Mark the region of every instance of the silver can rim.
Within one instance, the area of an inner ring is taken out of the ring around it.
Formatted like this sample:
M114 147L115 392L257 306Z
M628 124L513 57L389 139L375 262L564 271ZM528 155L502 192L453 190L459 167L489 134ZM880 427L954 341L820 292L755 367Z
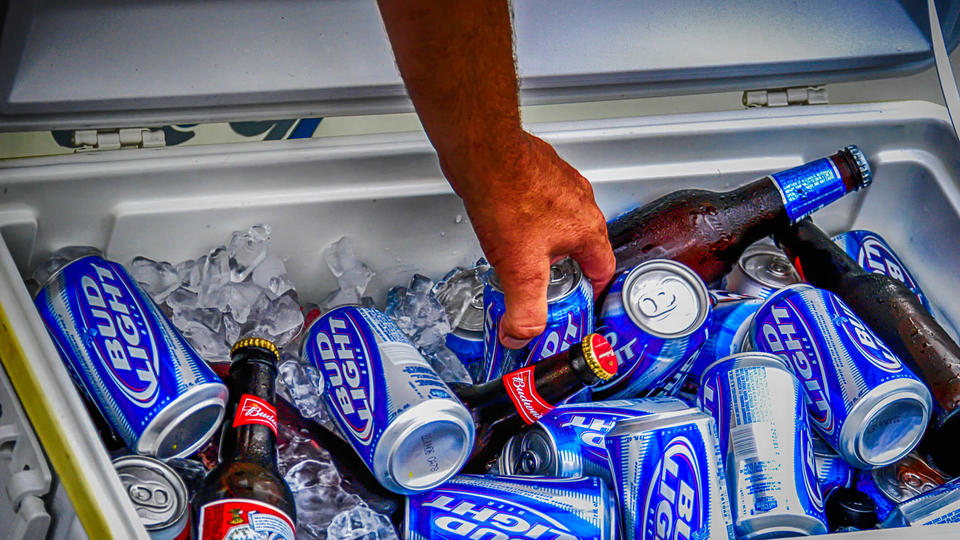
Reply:
M628 272L624 280L621 292L621 303L632 323L646 333L654 337L668 340L684 338L696 332L704 325L711 310L711 303L708 289L702 279L689 267L681 263L667 259L655 259L638 264ZM682 331L674 334L666 334L654 330L640 320L634 305L627 300L629 296L628 291L642 274L656 269L673 271L681 274L694 290L700 304L698 316L690 326Z
M173 459L188 456L198 450L216 433L224 419L228 394L228 390L225 384L221 382L207 382L191 388L165 407L147 426L140 435L135 448L138 453L155 456L164 443L181 423L199 410L212 406L218 407L218 413L216 419L196 441L182 450L170 456L165 456L160 459ZM198 394L204 397L195 403L189 402Z
M173 489L177 494L177 509L168 520L154 524L143 524L148 531L162 530L176 524L185 517L188 504L189 493L183 480L169 465L157 459L146 456L134 455L128 455L116 458L111 461L119 477L122 466L133 466L153 469L162 477L170 482Z
M929 422L932 408L932 398L928 389L920 381L910 378L899 378L887 381L877 386L854 405L845 419L840 435L841 448L836 449L841 456L850 463L860 468L873 469L883 467L899 461L916 447L923 435ZM891 457L881 460L867 460L860 454L864 444L862 426L868 426L873 419L888 407L899 402L912 402L919 405L922 411L923 420L913 432L907 445ZM889 391L889 387L896 387Z

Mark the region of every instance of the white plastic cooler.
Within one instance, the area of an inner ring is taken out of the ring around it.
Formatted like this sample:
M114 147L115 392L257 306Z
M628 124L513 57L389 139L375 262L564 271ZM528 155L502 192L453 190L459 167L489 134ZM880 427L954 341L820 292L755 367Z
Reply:
M42 456L6 387L0 384L0 462L18 473L33 471L31 489L17 492L13 479L0 473L10 504L0 498L1 530L34 526L28 536L81 537L80 522L90 538L146 538L93 427L21 280L54 249L70 244L98 245L113 259L125 262L137 254L177 262L219 244L229 232L263 221L273 225L273 250L289 257L287 267L303 299L317 299L337 285L321 258L321 249L345 234L354 238L359 255L379 272L371 286L380 302L387 287L405 282L414 271L434 276L475 259L481 253L460 202L442 178L434 153L421 132L305 140L93 152L0 162L0 358L50 464ZM373 2L305 2L13 1L8 2L0 49L0 130L97 129L106 142L115 128L140 128L172 123L410 111ZM609 217L673 190L692 186L720 190L829 154L851 142L864 150L875 170L874 185L814 215L827 232L866 227L884 235L948 317L960 322L960 302L954 293L960 273L960 148L943 107L925 101L902 102L800 106L530 125L593 182L598 202ZM931 66L924 3L909 0L714 2L707 0L644 1L631 4L542 0L516 2L517 46L526 104L809 85L912 72ZM960 2L941 2L941 20L950 45L955 45ZM926 538L956 538L960 525L923 528ZM848 538L900 538L904 530L860 532Z

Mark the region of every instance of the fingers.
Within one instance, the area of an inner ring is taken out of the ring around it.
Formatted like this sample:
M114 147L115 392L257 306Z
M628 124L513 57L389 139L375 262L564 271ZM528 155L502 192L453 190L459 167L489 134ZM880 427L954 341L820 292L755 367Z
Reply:
M613 277L616 265L616 260L605 234L599 240L582 244L580 248L571 252L571 257L578 262L585 276L591 281L595 298L603 290Z
M506 311L500 322L498 336L502 344L511 349L519 349L544 331L547 318L546 292L549 278L550 259L544 257L526 257L521 260L505 262L496 268L498 278L505 295Z

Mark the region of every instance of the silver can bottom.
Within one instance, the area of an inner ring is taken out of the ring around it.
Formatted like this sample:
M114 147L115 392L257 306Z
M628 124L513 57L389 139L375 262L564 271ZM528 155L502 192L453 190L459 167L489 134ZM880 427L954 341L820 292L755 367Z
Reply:
M193 387L165 407L150 423L144 430L137 442L135 452L156 457L163 460L188 456L201 448L218 429L224 416L228 392L224 383L212 382Z
M766 513L766 514L736 523L735 528L738 540L762 540L823 534L827 532L823 522L806 514L788 514Z

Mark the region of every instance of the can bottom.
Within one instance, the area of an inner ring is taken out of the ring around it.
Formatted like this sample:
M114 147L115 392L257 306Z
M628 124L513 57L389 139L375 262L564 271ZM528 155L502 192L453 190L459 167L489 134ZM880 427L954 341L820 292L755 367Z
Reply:
M225 413L227 387L221 383L209 383L195 387L179 397L154 418L144 431L137 443L136 452L154 456L162 460L188 456L203 446L219 427Z
M890 401L876 408L864 421L866 427L860 433L856 442L857 452L862 459L870 464L883 465L895 462L907 454L916 446L923 434L926 425L928 409L923 402L911 396L892 396Z
M761 540L822 534L827 532L825 524L817 518L804 514L783 514L775 513L756 517L740 523L735 527L738 540Z

